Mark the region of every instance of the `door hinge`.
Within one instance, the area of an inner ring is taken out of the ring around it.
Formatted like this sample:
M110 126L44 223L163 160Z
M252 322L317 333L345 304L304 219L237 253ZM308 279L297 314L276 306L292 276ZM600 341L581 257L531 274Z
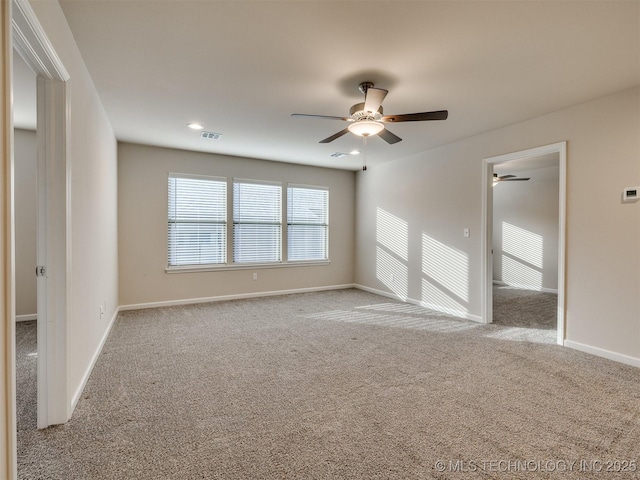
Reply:
M46 276L46 267L44 266L37 266L36 269L36 276L39 277L43 276L42 277Z

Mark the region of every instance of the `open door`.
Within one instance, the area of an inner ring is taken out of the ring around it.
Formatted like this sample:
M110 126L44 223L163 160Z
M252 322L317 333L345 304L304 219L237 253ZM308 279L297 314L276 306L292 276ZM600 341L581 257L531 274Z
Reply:
M67 390L66 339L66 326L69 289L68 284L69 259L68 248L70 235L68 217L67 124L67 83L69 76L52 47L27 0L11 0L13 46L37 75L37 133L38 259L37 280L38 298L37 302L38 356L37 378L38 384L38 428L45 428L50 425L64 423L69 419L70 407Z

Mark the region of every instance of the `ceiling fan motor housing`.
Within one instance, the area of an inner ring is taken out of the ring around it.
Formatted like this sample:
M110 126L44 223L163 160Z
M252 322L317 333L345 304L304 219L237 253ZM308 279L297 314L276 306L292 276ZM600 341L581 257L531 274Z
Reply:
M365 111L364 109L365 103L364 102L353 105L350 109L349 114L353 120L357 121L365 119L379 121L383 116L383 108L381 105L378 110L378 111L374 113Z

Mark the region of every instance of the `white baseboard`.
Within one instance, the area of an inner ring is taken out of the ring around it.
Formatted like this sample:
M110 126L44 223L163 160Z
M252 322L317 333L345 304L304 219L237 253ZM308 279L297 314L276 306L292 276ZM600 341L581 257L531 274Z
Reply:
M368 292L409 303L456 317L465 319L480 323L483 323L481 317L467 312L459 311L450 309L437 305L431 304L411 298L403 298L393 293L369 287L363 285L355 284L354 287Z
M355 284L336 285L285 290L248 293L196 298L165 301L144 303L124 305L119 307L120 311L135 310L141 309L204 303L232 300L284 295L290 294L314 292L355 288Z
M22 315L16 315L15 317L15 321L18 322L22 322L26 321L37 320L37 314L24 314Z
M493 284L495 285L502 286L511 286L514 288L518 288L527 290L538 291L549 293L559 294L557 289L546 288L544 287L536 288L532 288L528 286L514 285L508 284L502 281L497 280L493 280Z
M569 340L564 340L564 346L570 348L618 362L636 367L640 367L640 358L633 357L619 353L580 343Z
M77 405L78 402L81 397L88 380L99 357L102 351L108 337L121 309L118 307L113 314L96 350L82 378L80 385L76 390L71 400L71 412L68 418L70 418Z

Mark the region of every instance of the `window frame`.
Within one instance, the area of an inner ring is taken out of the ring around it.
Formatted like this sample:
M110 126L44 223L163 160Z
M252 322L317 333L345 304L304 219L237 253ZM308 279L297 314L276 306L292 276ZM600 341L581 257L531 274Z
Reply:
M229 238L228 231L228 220L229 216L228 211L228 181L226 177L181 173L169 172L167 176L167 234L166 241L167 253L166 258L167 264L166 271L195 269L206 268L221 268L227 265L228 259L228 243ZM224 221L208 222L200 222L203 223L209 223L223 225L224 237L224 244L222 250L223 262L217 263L213 263L177 264L173 265L169 262L172 256L171 237L171 224L182 223L192 223L190 222L180 222L172 221L170 199L171 201L171 191L170 183L172 179L182 179L205 180L225 184L224 199Z
M174 266L168 265L169 254L168 233L168 223L167 228L166 246L167 250L167 266L164 273L170 274L208 272L237 270L285 268L307 266L329 265L331 263L329 250L330 238L330 222L329 218L331 189L325 186L266 180L251 179L210 175L169 172L168 177L199 178L226 182L226 264L200 264L180 266ZM280 230L280 260L276 262L234 263L234 253L233 249L234 241L234 183L250 183L268 185L279 185L281 194L280 199L281 203ZM327 190L327 260L288 260L288 187ZM169 198L167 189L167 221L168 217Z
M330 258L330 191L329 187L324 186L293 183L288 183L286 186L286 230L287 242L286 246L287 262L292 264L313 263L324 263L329 262ZM289 242L290 231L289 229L290 225L310 225L326 227L326 233L324 249L326 253L326 257L321 259L311 259L289 260L290 247ZM304 223L290 221L289 216L289 190L294 188L299 189L314 190L326 192L326 210L324 214L326 218L326 223Z
M232 211L228 217L231 217L232 227L232 236L231 247L232 251L231 262L234 265L276 265L284 263L283 226L283 205L286 200L283 190L283 182L278 182L239 178L232 178L232 191L231 195ZM237 190L236 185L255 185L271 187L278 187L279 191L277 217L277 221L259 221L261 220L241 221L236 219L236 209L242 205L236 205L236 198ZM276 260L267 260L251 262L249 261L238 261L236 258L237 253L236 242L236 225L252 225L275 226L277 233L277 244L278 252Z

